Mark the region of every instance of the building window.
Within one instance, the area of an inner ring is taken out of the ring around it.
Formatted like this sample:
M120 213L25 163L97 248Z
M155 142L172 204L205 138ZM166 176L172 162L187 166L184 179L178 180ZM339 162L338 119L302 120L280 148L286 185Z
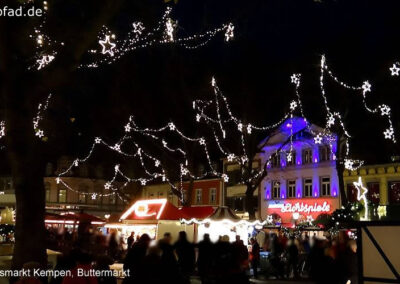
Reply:
M304 179L303 192L304 190L303 195L305 197L312 197L312 179L310 178L306 178L308 179Z
M158 191L158 198L164 198L164 192L160 191L159 193Z
M349 202L353 203L357 201L357 190L354 185L355 184L349 183L351 184L347 184L347 198Z
M296 181L294 180L290 180L287 182L287 186L288 196L290 198L295 198L296 196Z
M79 193L78 199L78 203L83 204L87 203L86 202L86 194L83 193Z
M44 186L45 186L46 197L45 201L46 199L46 202L50 202L50 196L51 188L51 184L47 182L46 182Z
M368 193L367 192L368 200L375 204L379 204L380 200L380 192L379 183L377 182L369 182L371 183L367 183Z
M271 157L271 164L273 168L282 166L280 164L280 153L274 153Z
M109 197L109 203L113 205L115 205L117 200L116 198L116 194L111 194Z
M323 161L329 161L330 159L330 147L328 146L320 146L319 149L319 154L321 163Z
M389 203L392 204L400 204L400 181L396 181L394 182L390 182L389 185Z
M195 201L195 205L196 203L197 205L202 204L202 189L196 189Z
M292 150L294 151L289 152L288 155L290 154L290 158L291 157L289 160L287 155L287 164L288 166L293 165L297 164L296 163L296 151Z
M209 195L209 203L212 204L216 204L216 188L210 188Z
M275 199L280 199L280 182L278 181L272 181L272 198Z
M330 177L321 177L321 192L321 196L330 196L331 192L330 187Z
M229 178L228 184L226 185L230 186L233 186L239 183L240 183L241 178L241 174L240 169L238 169L236 170L228 171L227 174Z
M312 150L310 149L304 149L302 152L302 163L304 164L308 164L312 163Z
M67 193L66 189L59 189L58 192L58 202L61 203L66 203L67 201Z

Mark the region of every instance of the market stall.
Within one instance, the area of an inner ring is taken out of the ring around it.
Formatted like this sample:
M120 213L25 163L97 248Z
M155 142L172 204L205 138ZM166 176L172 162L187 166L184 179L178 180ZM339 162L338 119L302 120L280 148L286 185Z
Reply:
M224 206L220 206L208 218L201 220L195 218L189 219L183 219L180 221L184 224L189 225L198 224L197 237L198 240L202 240L204 235L205 234L209 234L212 241L216 242L222 236L227 235L232 242L238 234L242 240L247 244L249 237L252 236L255 227L262 226L266 223L257 220L255 221L250 221L241 219L228 207Z
M80 222L85 222L91 225L97 227L102 227L106 222L102 219L93 215L88 214L84 213L76 213L70 212L62 214L59 214L46 212L45 219L45 223L47 228L54 227L60 228L61 227L69 229L73 229L77 228Z
M128 237L133 231L136 236L146 233L153 239L161 239L166 232L171 233L173 240L176 240L180 231L186 231L189 241L196 241L197 232L197 226L193 224L184 224L180 222L180 219L185 218L187 219L194 218L202 219L210 215L215 210L210 206L177 208L165 199L152 199L148 200L138 200L121 215L120 223L110 223L105 225L105 227L109 232L115 230L123 237Z

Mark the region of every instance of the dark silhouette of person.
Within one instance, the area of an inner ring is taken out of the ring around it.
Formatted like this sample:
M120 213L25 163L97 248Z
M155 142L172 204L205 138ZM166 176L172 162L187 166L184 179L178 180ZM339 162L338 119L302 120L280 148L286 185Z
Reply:
M214 255L213 252L214 247L212 242L211 242L209 234L204 234L203 239L203 240L199 242L197 246L198 248L198 254L197 263L198 271L201 281L203 284L210 283L211 281L211 272Z
M101 271L110 271L110 267L109 266L115 261L109 257L105 255L101 256L99 256L96 260L95 269ZM101 284L117 284L117 279L112 275L102 275L97 278L98 283Z
M141 281L135 282L138 283L156 284L161 283L178 283L176 282L170 282L165 278L165 274L159 272L163 272L162 267L160 254L161 254L160 250L158 246L152 246L148 249L148 253L145 257L143 263L143 277L140 277Z
M178 263L183 279L183 283L190 283L190 275L194 272L195 264L195 254L194 245L187 240L187 236L185 231L180 231L178 239L174 246L175 251L178 258Z
M128 251L123 264L123 269L127 272L127 276L124 280L124 283L146 283L145 266L144 268L145 263L144 262L151 239L147 234L143 234L138 241L133 244L133 245Z
M290 236L290 241L288 247L287 246L288 260L288 275L289 277L292 270L295 278L297 279L299 277L298 270L298 262L299 254L298 249L295 242L295 238L292 236L291 238Z
M251 238L252 251L251 252L251 266L253 270L253 274L254 278L257 278L258 276L258 269L260 262L260 247L256 239L255 238Z
M117 257L118 253L118 249L119 245L117 240L117 236L116 232L114 232L110 235L110 239L108 245L108 254L111 258L115 260Z
M248 283L248 278L246 274L247 268L248 270L249 258L248 250L244 243L240 238L241 237L237 235L235 240L232 244L234 257L233 275L234 274L236 279L241 279L241 283Z
M220 239L215 245L215 273L216 283L234 283L233 279L234 263L234 256L233 247L229 240L229 236L225 235L220 237Z
M131 234L127 239L127 249L131 248L135 240L135 232L131 232Z
M178 264L176 257L174 253L174 248L171 243L172 239L171 235L168 231L158 243L158 246L160 250L161 255L160 259L161 265L161 274L163 275L163 279L168 283L172 283L179 280L180 276Z

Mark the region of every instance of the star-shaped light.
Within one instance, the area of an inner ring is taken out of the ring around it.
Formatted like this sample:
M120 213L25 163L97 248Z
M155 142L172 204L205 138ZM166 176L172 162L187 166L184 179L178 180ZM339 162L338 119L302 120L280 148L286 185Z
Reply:
M91 198L93 200L95 200L97 196L97 193L92 193Z
M371 90L371 84L367 81L365 81L362 86L363 91L364 95L366 92L370 92Z
M104 40L99 40L99 43L102 47L102 54L106 54L107 52L110 56L114 56L114 51L113 51L116 46L116 44L111 42L110 37L109 35L106 35Z
M290 104L290 110L295 110L297 106L297 102L296 101L292 101Z
M295 84L295 85L299 86L300 82L300 74L293 74L291 77L291 83Z
M211 84L214 88L216 85L216 81L214 77L212 77Z
M385 137L385 139L393 139L394 133L394 131L392 127L390 127L383 132L383 133Z
M201 116L200 114L196 114L196 122L200 122Z
M114 150L119 151L120 151L120 144L116 143L113 147Z
M95 143L98 144L100 144L102 140L100 139L102 138L96 137L95 139Z
M234 25L231 23L229 23L226 27L225 37L225 41L227 42L231 40L234 36Z
M116 164L114 168L115 172L119 172L120 165L118 164L117 165Z
M349 159L345 159L345 168L349 170L353 170L353 164L354 164L353 160Z
M365 199L366 201L366 194L368 191L368 189L364 186L362 182L362 178L360 177L359 177L357 182L353 182L353 183L357 190L357 200Z
M252 130L252 126L253 125L249 124L247 126L247 133L250 134L251 134Z
M312 223L314 220L312 216L310 215L309 214L306 218L308 223L311 224L312 224Z
M104 184L104 188L107 190L109 190L111 187L111 183L109 182L107 182Z
M142 22L135 22L132 24L133 28L133 32L136 34L141 35L143 30L145 29Z
M247 162L248 160L249 159L245 156L243 156L242 155L241 160L243 164Z
M146 185L147 182L146 179L140 179L141 186L142 184L143 186Z
M221 177L223 178L224 182L229 182L229 176L225 174L222 174Z
M201 145L205 145L205 139L204 138L200 138L199 143Z
M41 138L45 135L44 134L43 130L39 130L34 134L40 138Z
M164 147L167 147L167 142L164 140L162 140L162 143Z
M314 138L315 145L316 144L321 144L323 139L323 137L319 134L317 134Z
M393 76L399 76L400 74L399 75L400 68L396 65L398 64L393 64L393 65L390 69L392 77Z
M159 160L155 160L155 167L159 167L160 165L160 161Z
M168 122L168 126L171 131L174 131L176 129L176 125L175 127L174 123L170 122L169 124Z
M60 177L57 177L56 179L56 183L59 184L61 180Z
M238 130L241 131L242 131L243 127L243 124L242 123L238 123L237 126L238 126Z
M130 132L131 131L131 127L129 123L127 124L126 124L124 128L125 128L125 132Z
M54 60L55 57L51 55L43 55L42 58L37 60L38 65L37 70L40 70L41 69Z
M333 115L331 115L333 114L329 115L327 121L327 125L328 127L332 126L335 122L335 119Z
M268 215L267 218L267 223L271 224L272 222L273 224L273 216L272 215Z
M290 151L287 155L287 161L290 162L292 161L292 154Z
M232 162L235 158L235 155L231 153L232 154L230 154L227 156L228 162Z
M381 114L382 116L386 115L390 115L390 111L391 111L390 107L384 104L383 105L379 105L380 111L381 109Z
M165 24L166 25L166 29L165 32L167 37L166 38L167 41L172 42L174 41L174 27L173 20L170 18L168 18Z
M74 166L77 167L78 167L79 163L79 160L77 159L75 160L74 161Z

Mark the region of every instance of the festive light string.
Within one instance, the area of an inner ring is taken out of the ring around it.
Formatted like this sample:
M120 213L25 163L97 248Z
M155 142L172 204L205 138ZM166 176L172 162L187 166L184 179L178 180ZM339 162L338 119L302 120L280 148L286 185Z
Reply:
M128 53L137 49L141 49L157 45L168 44L173 43L185 49L192 49L199 48L205 45L218 34L224 32L224 38L227 43L234 37L234 27L232 23L225 24L217 28L205 32L184 37L178 37L176 32L177 24L171 17L172 8L168 7L160 20L153 29L147 30L142 22L133 22L131 28L124 39L119 40L116 35L104 25L98 36L98 43L100 47L100 51L97 49L89 49L87 56L89 62L81 64L78 68L95 68L102 65L114 63ZM57 48L64 45L64 42L60 42L53 40L42 31L46 23L46 13L44 13L43 21L39 26L34 29L34 33L29 37L35 41L37 51L35 56L36 62L28 69L35 68L39 70L44 68L54 60L57 55ZM47 12L48 8L47 2L45 12Z
M43 111L44 113L47 109L49 104L49 102L52 96L52 94L49 94L47 98L43 104L41 102L38 106L38 110L36 115L33 120L33 128L35 132L35 136L36 136L41 139L45 136L44 133L44 132L39 126L40 121L44 120L43 119Z

